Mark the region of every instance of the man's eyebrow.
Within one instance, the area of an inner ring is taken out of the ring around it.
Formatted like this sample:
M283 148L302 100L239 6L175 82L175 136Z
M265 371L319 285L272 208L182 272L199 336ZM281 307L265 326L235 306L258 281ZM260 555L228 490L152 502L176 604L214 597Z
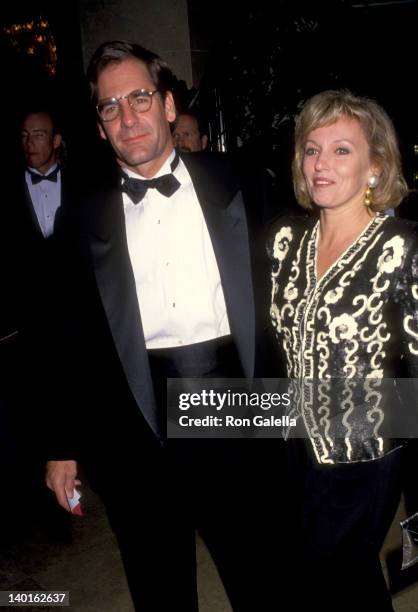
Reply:
M22 129L21 132L24 133L28 134L37 133L47 133L49 132L45 129L37 128L35 129L30 130L26 129Z

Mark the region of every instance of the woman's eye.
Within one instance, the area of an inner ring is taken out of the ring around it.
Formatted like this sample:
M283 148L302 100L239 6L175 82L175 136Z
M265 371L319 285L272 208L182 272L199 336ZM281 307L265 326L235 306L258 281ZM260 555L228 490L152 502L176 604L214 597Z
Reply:
M339 147L336 149L336 153L339 155L346 155L350 152L348 148L344 147Z
M308 147L305 151L305 155L307 156L311 156L316 155L318 151L314 148L312 147Z

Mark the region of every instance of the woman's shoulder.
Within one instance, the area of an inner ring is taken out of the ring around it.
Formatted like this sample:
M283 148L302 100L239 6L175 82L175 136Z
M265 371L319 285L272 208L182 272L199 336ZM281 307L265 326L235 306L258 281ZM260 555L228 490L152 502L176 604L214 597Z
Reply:
M396 270L401 274L406 271L412 272L415 277L418 273L418 225L416 222L395 217L382 215L383 222L379 231L382 231L381 238L375 245L379 248L377 265L380 272L384 272L390 274Z
M385 213L379 213L386 219L386 223L389 227L394 228L398 228L399 231L411 232L413 233L418 231L418 222L411 219L402 217L389 215L385 215Z
M386 237L399 236L404 239L405 242L416 246L418 242L418 223L414 221L397 217L389 216L385 216L384 231Z
M289 253L293 253L295 249L300 245L302 238L307 231L311 231L314 227L317 221L316 217L308 216L296 216L282 216L271 223L268 234L267 249L269 256L271 260L278 260L282 263Z
M300 215L286 215L275 218L270 224L268 233L270 238L274 239L275 236L286 228L296 234L302 233L308 229L313 228L317 221L316 216Z

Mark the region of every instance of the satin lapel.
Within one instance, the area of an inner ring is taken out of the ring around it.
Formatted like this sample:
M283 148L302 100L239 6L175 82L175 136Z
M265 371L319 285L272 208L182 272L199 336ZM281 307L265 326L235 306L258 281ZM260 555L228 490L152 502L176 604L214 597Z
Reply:
M98 287L111 331L114 343L123 367L131 391L144 417L156 435L160 438L161 428L157 414L148 359L145 344L133 273L128 252L122 204L120 193L115 191L107 202L102 202L100 218L96 219L90 235L90 244Z
M28 214L36 232L39 236L43 238L43 233L36 214L35 209L33 205L30 193L26 181L25 176L23 176L23 186L24 202Z
M254 373L255 347L255 312L247 219L242 194L237 188L237 183L225 175L219 176L216 168L197 166L188 160L184 160L192 178L195 190L204 214L218 264L232 334L235 340L246 377L252 377Z

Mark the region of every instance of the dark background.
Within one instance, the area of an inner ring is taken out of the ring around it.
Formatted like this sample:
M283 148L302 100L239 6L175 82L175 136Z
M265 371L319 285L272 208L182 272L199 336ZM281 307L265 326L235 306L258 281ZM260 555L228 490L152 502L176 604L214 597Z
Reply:
M302 102L322 89L346 87L357 93L376 98L392 116L399 134L406 175L410 187L416 187L418 171L414 146L418 141L417 126L416 47L417 1L413 0L370 2L340 0L303 2L299 0L277 0L272 6L267 0L234 2L188 0L191 53L195 86L188 90L184 82L179 83L176 98L181 108L193 102L210 126L212 147L238 153L254 163L269 167L278 175L283 193L290 197L290 166L293 120ZM78 167L107 164L106 150L96 137L95 116L88 102L88 94L83 72L78 2L27 2L16 0L12 5L0 7L0 49L4 76L0 106L3 122L3 144L11 167L19 162L18 128L21 111L38 100L46 100L59 110L70 163ZM40 14L47 18L57 46L56 74L52 77L45 68L45 56L26 55L3 29L11 24L39 18Z

